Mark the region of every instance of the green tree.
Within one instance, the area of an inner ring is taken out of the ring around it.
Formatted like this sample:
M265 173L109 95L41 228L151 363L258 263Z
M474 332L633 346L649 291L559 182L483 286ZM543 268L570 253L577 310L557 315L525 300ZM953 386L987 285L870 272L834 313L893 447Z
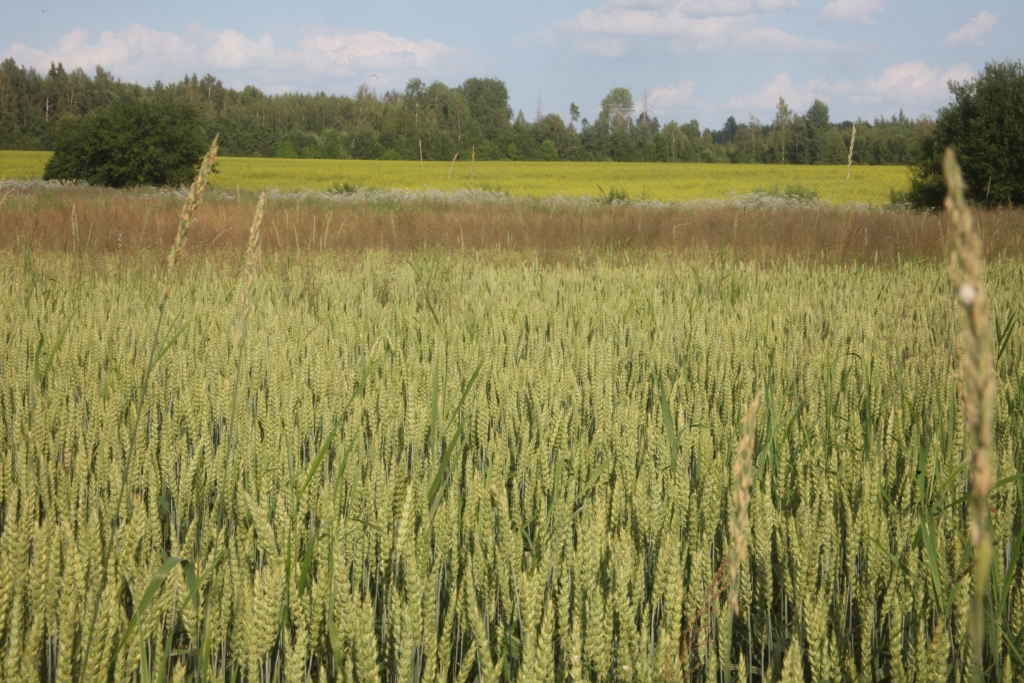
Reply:
M940 207L946 192L941 166L941 160L944 149L951 146L957 154L967 186L967 197L975 202L989 204L1024 203L1024 65L1020 62L1005 61L1000 63L990 62L976 78L962 82L949 82L949 88L954 100L939 111L933 132L922 141L922 161L914 168L909 198L916 206Z
M768 139L768 146L770 153L770 158L784 164L786 163L787 142L792 133L794 115L792 110L781 96L777 105L775 118L772 123ZM792 149L790 149L790 162L792 162Z
M44 170L44 179L69 180L84 180L90 183L115 187L142 185L185 185L193 178L207 145L197 109L178 99L167 97L138 98L125 95L108 107L98 109L83 117L67 115L60 120L55 136L54 153Z
M829 153L829 137L830 117L828 105L816 98L804 117L806 122L808 139L807 162L813 164L824 164L830 162Z
M631 91L627 88L618 87L612 89L606 97L601 101L601 116L606 118L613 130L623 125L628 129L631 125L631 118L634 107Z
M491 78L469 78L458 89L465 98L476 132L472 137L473 142L478 144L486 139L498 144L510 136L510 122L514 113L509 104L509 96L507 88L503 81Z
M550 139L545 139L540 146L540 154L542 159L546 161L558 161L558 153L554 141Z
M275 157L282 158L298 158L298 153L290 139L285 138L280 140L279 140L275 147Z
M14 88L12 83L12 79L4 69L0 68L0 126L8 126L13 129L17 128L20 121L20 113L17 98L17 93Z
M733 149L730 155L735 162L744 163L755 163L759 162L763 153L764 145L761 122L751 113L748 124L741 124L737 127Z

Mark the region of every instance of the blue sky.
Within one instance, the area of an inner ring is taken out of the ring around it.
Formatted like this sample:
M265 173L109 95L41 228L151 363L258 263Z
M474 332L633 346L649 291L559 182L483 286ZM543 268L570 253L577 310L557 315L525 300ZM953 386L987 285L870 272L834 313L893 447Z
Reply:
M611 87L630 87L639 112L646 89L649 108L664 121L698 119L703 127L718 128L729 114L744 122L752 115L769 122L780 95L800 113L817 97L829 103L833 120L889 116L902 109L910 116L932 113L949 100L946 80L971 78L987 61L1024 58L1024 4L1018 0L982 0L978 3L914 0L597 0L489 2L336 2L297 0L290 2L200 2L193 0L160 3L114 0L99 3L3 0L5 21L0 26L0 55L44 71L52 60L88 70L100 63L120 79L144 83L177 80L187 73L213 73L229 86L255 85L267 92L305 91L351 94L364 82L378 91L402 87L411 76L456 85L471 76L497 77L508 83L513 107L533 118L538 108L567 117L570 101L592 118Z

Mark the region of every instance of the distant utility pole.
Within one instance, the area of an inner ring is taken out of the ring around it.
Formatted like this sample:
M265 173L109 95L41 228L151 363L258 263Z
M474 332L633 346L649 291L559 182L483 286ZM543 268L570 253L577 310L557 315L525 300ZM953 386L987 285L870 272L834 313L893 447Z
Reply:
M542 97L540 94L538 97L538 103L536 115L536 122L539 122L543 118L542 107Z
M650 119L650 113L648 95L648 90L645 86L643 97L643 113L645 122L648 122Z

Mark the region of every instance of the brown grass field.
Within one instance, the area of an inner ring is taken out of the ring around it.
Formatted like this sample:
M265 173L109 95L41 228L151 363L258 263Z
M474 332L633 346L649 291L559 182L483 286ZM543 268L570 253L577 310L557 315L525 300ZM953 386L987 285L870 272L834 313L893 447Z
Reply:
M766 263L781 262L890 264L902 260L945 260L950 248L947 215L899 210L865 210L823 207L768 209L719 206L712 207L607 205L598 204L555 206L534 202L408 202L366 201L341 203L315 196L306 199L269 200L264 227L263 247L266 251L360 253L371 250L409 252L423 249L528 251L547 259L560 260L594 250L632 255L651 250L698 254L719 253L733 259ZM17 189L0 206L0 250L73 251L84 255L162 253L173 240L182 201L178 196L91 188ZM257 196L244 194L207 197L189 238L190 250L242 254ZM994 209L978 213L988 257L1024 255L1024 209Z

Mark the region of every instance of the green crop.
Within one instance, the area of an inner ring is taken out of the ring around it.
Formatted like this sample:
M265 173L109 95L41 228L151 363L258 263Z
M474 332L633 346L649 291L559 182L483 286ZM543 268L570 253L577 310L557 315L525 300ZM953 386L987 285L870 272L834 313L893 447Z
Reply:
M181 680L717 680L743 671L754 680L957 680L971 665L965 622L972 599L965 440L956 366L957 307L941 267L911 263L887 269L680 263L658 255L633 265L544 266L507 263L481 255L366 256L357 261L271 258L256 278L230 268L183 264L169 298L152 368L147 371L164 287L141 266L28 253L0 256L0 452L0 665L4 680ZM986 601L985 677L1011 681L1024 670L1018 637L1024 622L1019 563L1022 530L1018 465L1024 438L1024 343L1014 323L1023 293L1019 262L995 261L986 269L990 308L996 319L995 486L990 496L994 556ZM763 391L750 465L749 534L735 581L736 616L728 605L733 469L747 405ZM110 555L109 581L100 580L104 554ZM99 599L99 613L90 633L90 608Z

